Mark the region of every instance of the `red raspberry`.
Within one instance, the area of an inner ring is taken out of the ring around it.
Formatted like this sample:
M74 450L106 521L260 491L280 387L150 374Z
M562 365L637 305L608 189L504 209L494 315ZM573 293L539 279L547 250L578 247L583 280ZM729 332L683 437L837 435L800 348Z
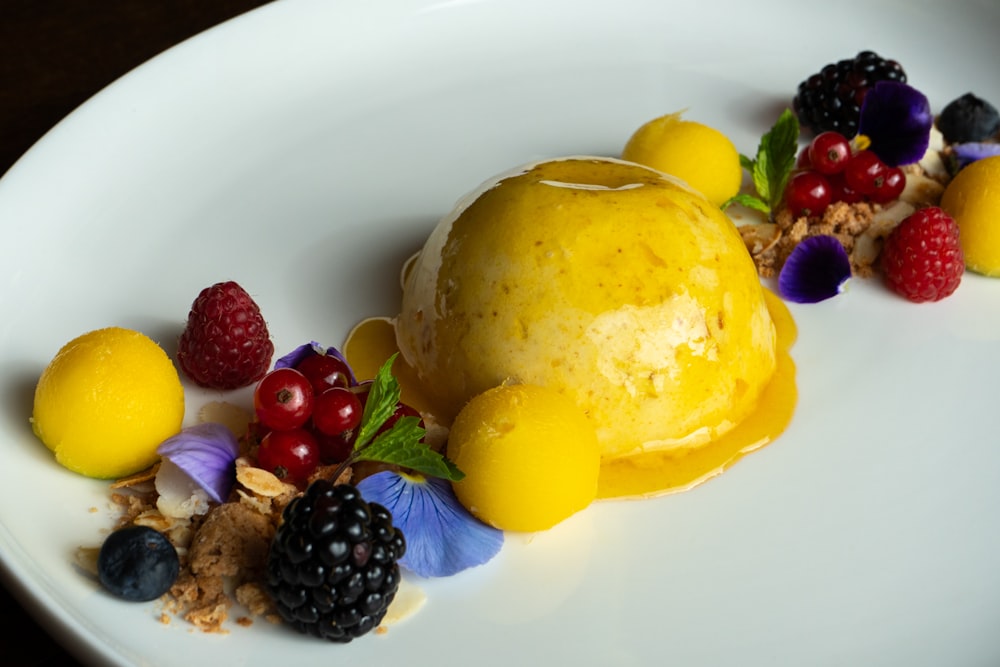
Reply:
M230 281L216 284L202 290L192 305L186 327L179 340L178 360L180 367L189 378L201 386L224 390L244 387L260 379L268 370L274 350L266 324L257 305L245 290L235 282Z
M939 207L929 207L917 211L902 221L888 236L881 253L881 267L884 280L891 290L913 302L937 301L951 295L958 286L964 272L964 259L959 243L959 229L954 220Z

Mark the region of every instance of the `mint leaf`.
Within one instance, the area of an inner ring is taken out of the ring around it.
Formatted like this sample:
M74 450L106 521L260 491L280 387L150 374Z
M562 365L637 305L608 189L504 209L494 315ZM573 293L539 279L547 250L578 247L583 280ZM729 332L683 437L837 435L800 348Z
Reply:
M798 148L798 139L800 131L798 120L791 110L785 109L769 132L762 137L763 152L767 155L766 173L769 186L768 202L773 211L780 203L788 180L796 160Z
M393 355L380 367L370 389L352 453L344 464L360 461L369 461L397 465L420 473L453 481L461 480L465 476L453 463L421 441L427 431L419 426L419 418L411 416L402 417L389 429L381 433L378 432L395 412L401 393L400 385L390 370L398 354Z
M750 173L757 196L744 200L732 199L770 216L780 205L789 178L797 157L799 134L800 130L798 120L791 110L785 109L770 130L761 137L754 160L741 155L740 160L742 166Z
M457 481L461 480L465 475L452 462L420 441L425 432L419 425L419 418L411 416L401 417L392 429L377 436L371 444L358 452L356 459L393 464L431 476Z
M744 193L740 193L727 200L723 205L723 209L734 203L737 203L749 208L759 211L765 214L770 214L770 208L767 203L762 200L758 197Z
M394 413L401 394L401 390L398 382L391 372L391 368L398 354L393 355L381 366L374 379L364 409L361 424L359 428L354 447L355 452L368 444L378 431Z

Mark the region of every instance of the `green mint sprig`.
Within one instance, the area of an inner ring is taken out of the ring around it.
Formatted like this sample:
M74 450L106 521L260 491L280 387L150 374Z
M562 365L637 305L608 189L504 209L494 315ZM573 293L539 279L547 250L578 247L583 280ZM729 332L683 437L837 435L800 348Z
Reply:
M441 454L431 449L422 439L426 432L419 424L419 419L412 416L405 416L396 421L392 428L382 433L378 431L394 413L401 394L399 383L392 374L391 368L398 354L394 354L381 366L374 379L364 409L353 450L341 467L360 461L377 462L401 466L419 473L458 482L465 476L454 464Z
M771 216L780 204L789 178L797 157L800 128L797 118L791 110L785 109L770 130L762 136L754 160L741 154L740 158L741 166L751 174L756 195L740 193L731 198L722 205L723 210L733 203L737 203Z

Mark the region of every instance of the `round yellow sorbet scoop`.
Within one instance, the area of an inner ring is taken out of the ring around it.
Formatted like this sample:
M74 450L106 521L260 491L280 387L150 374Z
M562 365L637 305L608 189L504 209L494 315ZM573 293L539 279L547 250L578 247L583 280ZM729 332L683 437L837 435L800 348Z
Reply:
M751 413L776 368L775 331L756 270L733 223L719 209L678 181L657 171L631 163L603 158L573 157L532 164L487 182L438 225L406 275L401 312L396 321L397 344L448 423L471 398L506 381L545 386L572 398L595 425L603 460L649 451L701 445L725 433Z

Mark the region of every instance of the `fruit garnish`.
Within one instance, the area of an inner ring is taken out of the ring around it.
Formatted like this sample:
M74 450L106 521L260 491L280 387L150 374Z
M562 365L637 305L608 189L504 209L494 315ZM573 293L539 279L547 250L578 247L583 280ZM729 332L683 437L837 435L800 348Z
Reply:
M449 436L448 453L467 475L454 485L457 498L477 518L500 529L528 532L548 529L589 505L596 496L601 460L595 426L570 398L551 389L536 385L508 384L493 388L471 399L454 420Z
M234 281L217 283L202 290L192 304L186 326L179 340L178 361L183 372L198 385L210 388L226 390L247 386L260 379L268 370L274 349L266 324L258 306L246 291Z
M300 428L309 420L313 410L314 392L312 382L295 368L278 368L268 373L260 380L255 388L253 398L255 414L260 423L270 429L279 430Z
M274 368L292 367L297 369L313 381L315 388L333 386L355 386L357 382L352 369L343 355L336 347L329 347L325 348L315 341L300 346L280 358L274 362ZM346 373L346 385L338 373Z
M817 133L833 130L852 138L857 132L862 104L871 88L881 81L897 81L905 84L907 77L899 62L884 58L872 51L862 51L856 57L829 64L800 83L793 101L793 107L802 125Z
M843 292L852 272L849 258L841 242L834 237L826 235L817 235L804 240L796 246L787 259L779 274L778 285L781 296L790 301L800 303L815 303L832 297Z
M937 126L947 143L952 144L979 142L995 137L1000 130L1000 112L990 103L969 92L948 103L941 112L937 120Z
M682 118L682 111L653 119L641 126L629 139L622 151L622 159L653 168L678 178L702 194L712 203L718 207L738 192L742 179L740 160L737 150L730 140L721 132L704 124Z
M1000 276L1000 187L1000 155L994 155L974 162L961 170L945 189L940 202L940 207L955 220L960 231L959 239L967 268L978 273L990 276Z
M185 428L179 433L166 440L156 449L162 460L156 479L156 488L163 502L176 506L189 502L195 490L200 489L214 502L221 503L227 499L235 479L234 463L239 453L239 445L236 437L228 427L214 422L207 422ZM196 485L198 489L194 489L188 484L180 484L174 481L172 467ZM164 506L160 509L169 516L183 516L175 511L167 512Z
M884 81L876 84L866 95L861 108L858 129L859 135L866 137L870 143L869 150L879 157L885 164L891 167L915 163L923 157L928 148L933 119L928 99L919 91L907 84L893 81Z
M175 548L163 534L147 526L132 525L112 532L101 546L97 560L97 571L100 582L112 594L125 600L139 602L154 600L168 591L178 577L180 568L179 558Z
M881 264L882 274L887 285L891 290L913 302L937 301L951 295L959 285L965 268L962 251L959 242L959 227L947 213L938 207L928 207L917 211L902 221L887 237L881 253Z
M321 461L320 448L315 436L303 427L269 431L261 440L257 452L257 466L270 472L283 481L295 484L304 484L317 469Z
M503 532L478 520L458 501L452 486L447 480L419 475L382 471L359 481L357 488L367 500L385 506L393 516L395 525L406 535L407 552L398 562L406 569L424 577L445 577L488 562L500 551L504 541Z
M339 643L347 643L377 627L383 618L398 589L400 578L398 559L406 553L407 545L401 531L393 525L391 513L380 504L366 502L356 488L348 484L335 485L323 479L312 482L304 494L293 499L283 512L282 521L271 544L266 567L266 582L282 618L300 632Z
M722 205L723 210L732 203L738 203L771 216L781 204L789 178L796 161L798 149L799 125L797 117L787 108L779 117L771 129L762 136L754 159L740 154L741 165L750 173L756 195L741 193L734 196Z
M96 478L115 478L128 476L151 466L158 458L156 451L161 442L181 430L185 408L184 390L176 369L164 350L154 341L138 331L116 327L110 327L82 334L64 345L41 374L35 390L31 423L33 431L54 454L60 464L77 473Z

